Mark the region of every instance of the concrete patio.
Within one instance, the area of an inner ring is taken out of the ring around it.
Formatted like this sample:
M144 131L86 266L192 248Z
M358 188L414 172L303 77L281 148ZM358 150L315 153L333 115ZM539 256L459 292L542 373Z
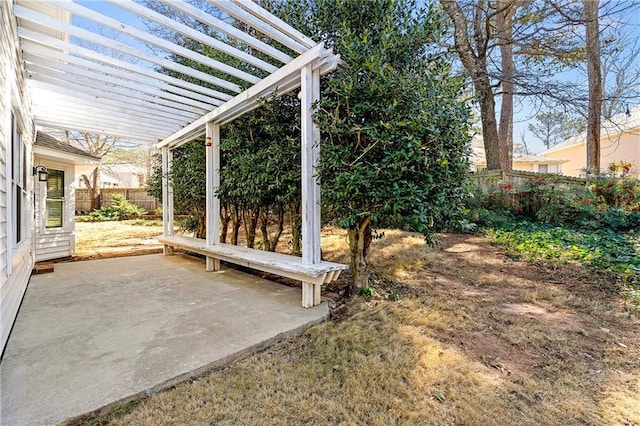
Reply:
M134 257L56 264L54 274L33 275L0 367L0 422L4 425L34 425L53 424L138 395L157 392L179 382L224 365L280 339L326 319L328 310L326 302L309 310L300 306L300 288L292 288L229 269L218 272L206 272L202 260L183 255L170 256L148 255Z

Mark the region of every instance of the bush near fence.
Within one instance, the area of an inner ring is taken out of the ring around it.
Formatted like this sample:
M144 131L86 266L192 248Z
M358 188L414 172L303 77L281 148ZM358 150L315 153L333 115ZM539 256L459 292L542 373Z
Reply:
M604 228L619 231L640 228L640 179L633 177L612 177L605 175L592 176L588 179L570 178L565 176L519 172L509 172L493 171L480 173L473 176L476 186L468 205L472 220L479 223L498 224L506 218L520 216L547 223L562 224L592 229Z
M493 170L472 173L472 179L474 183L476 196L484 201L480 202L487 207L506 209L516 214L523 214L528 216L535 217L539 210L559 197L563 196L569 188L585 188L588 183L587 179L566 176L555 174L520 171L512 171Z
M138 206L150 212L154 212L160 205L156 198L148 194L145 188L105 188L100 190L101 194L101 207L107 207L112 204L113 196L117 194L123 194L126 200L133 204ZM90 191L86 188L77 188L75 191L75 208L76 212L89 212L91 206Z

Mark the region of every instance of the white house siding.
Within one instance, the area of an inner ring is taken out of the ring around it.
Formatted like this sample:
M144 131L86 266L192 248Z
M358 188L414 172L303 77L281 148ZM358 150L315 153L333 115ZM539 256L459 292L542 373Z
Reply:
M26 191L26 210L32 205L32 177L30 171L32 166L31 149L34 138L33 120L26 88L26 79L21 66L15 23L11 15L12 2L8 0L0 0L0 89L0 253L0 350L4 350L7 340L25 291L33 265L32 228L25 227L26 236L15 248L12 243L13 238L12 234L14 226L10 208L12 204L9 196L11 189L10 173L12 165L11 155L12 111L15 116L25 144L24 153L26 160L26 180L23 184ZM32 211L23 217L27 223L31 220Z
M35 182L35 196L36 222L35 226L36 234L36 246L35 251L36 261L41 261L65 257L73 255L75 246L74 235L75 193L75 184L74 179L75 173L73 164L54 161L40 158L36 155L34 160L36 165L44 165L50 170L60 170L64 172L65 185L64 196L63 226L60 228L46 228L45 206L46 198L46 183Z
M7 95L10 91L10 84L8 78L9 67L5 60L7 49L7 43L5 39L5 31L4 10L2 10L2 26L0 26L0 129L0 283L3 283L7 275L7 142L10 138L10 110L9 108L10 100Z

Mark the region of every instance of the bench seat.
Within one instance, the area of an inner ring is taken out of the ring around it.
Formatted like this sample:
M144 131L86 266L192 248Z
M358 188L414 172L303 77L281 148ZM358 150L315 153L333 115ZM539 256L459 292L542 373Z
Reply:
M301 257L271 252L228 244L206 245L207 240L177 235L156 237L163 245L201 254L208 257L297 280L303 282L303 307L310 307L320 303L320 291L321 285L337 280L342 270L348 269L348 266L338 263L323 261L317 264L304 264Z

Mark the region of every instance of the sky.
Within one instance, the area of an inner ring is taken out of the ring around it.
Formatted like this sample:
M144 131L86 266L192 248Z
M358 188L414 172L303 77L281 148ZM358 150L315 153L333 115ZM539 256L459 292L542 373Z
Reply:
M546 149L542 141L536 138L528 128L529 124L533 122L533 117L537 110L534 104L524 98L517 98L514 107L514 129L513 134L515 144L520 143L523 135L530 153L540 153ZM101 0L82 0L77 3L133 26L144 29L146 25L135 15L106 2ZM640 40L640 10L636 10L634 13L630 13L625 16L627 27L633 37ZM586 80L585 75L577 71L568 71L558 75L557 78L584 83L586 91ZM146 50L145 44L134 39L124 39L121 35L120 40L138 47ZM94 23L74 17L74 23L87 28L95 27ZM629 101L629 108L640 104L640 97ZM640 58L636 58L635 66L640 67ZM499 111L499 98L496 110ZM142 65L138 59L138 64Z

